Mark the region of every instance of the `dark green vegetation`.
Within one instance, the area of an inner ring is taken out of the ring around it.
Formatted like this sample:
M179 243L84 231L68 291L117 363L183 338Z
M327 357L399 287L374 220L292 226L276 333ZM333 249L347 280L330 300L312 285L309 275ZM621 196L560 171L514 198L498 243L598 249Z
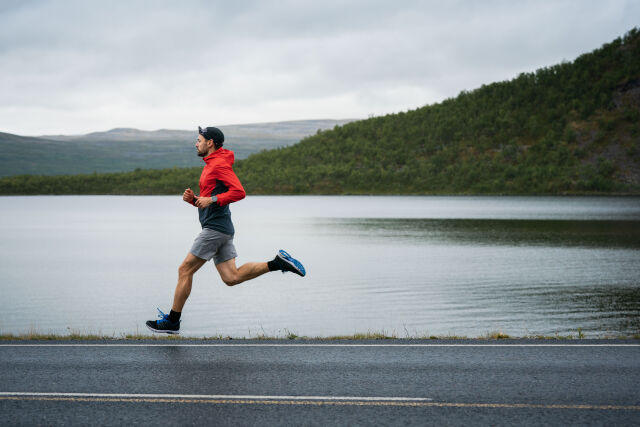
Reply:
M253 155L236 163L235 170L249 193L258 194L525 194L640 193L640 32L634 28L624 36L574 60L520 75L513 80L486 85L443 102L406 112L349 123L304 139L299 144ZM45 178L24 176L0 180L0 194L145 194L178 193L187 186L196 187L200 168L132 172L127 174Z
M136 170L132 172L118 173L48 176L22 175L0 179L0 194L8 195L49 194L77 194L81 195L94 194L158 195L163 194L181 194L187 186L197 191L199 178L202 168L197 166L196 168L185 168Z

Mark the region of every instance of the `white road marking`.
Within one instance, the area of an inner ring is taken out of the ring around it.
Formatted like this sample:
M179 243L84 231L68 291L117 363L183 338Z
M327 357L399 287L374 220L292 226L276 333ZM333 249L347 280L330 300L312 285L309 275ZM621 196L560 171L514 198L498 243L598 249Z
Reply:
M378 397L366 396L362 397L350 396L279 396L257 395L203 395L181 394L140 394L118 393L76 393L54 392L0 392L0 396L42 397L74 397L81 398L85 397L100 398L129 398L133 399L140 398L167 399L232 399L271 400L312 400L335 401L431 401L431 398L404 397Z
M206 344L182 344L178 343L164 344L154 344L150 343L140 344L110 343L59 343L17 344L0 344L0 347L370 347L374 348L379 347L640 347L640 344L529 344L477 344L473 343L467 344L354 344L350 343L340 344L331 344L309 343L305 344L265 343Z
M180 395L158 394L114 394L92 393L28 393L24 392L12 393L0 392L0 400L14 400L92 402L114 403L112 402L145 403L216 404L265 405L365 406L427 407L472 408L515 409L519 408L540 409L599 410L611 410L640 411L640 406L634 405L553 404L527 403L446 402L434 402L427 398L381 397L325 396L248 396L226 395Z

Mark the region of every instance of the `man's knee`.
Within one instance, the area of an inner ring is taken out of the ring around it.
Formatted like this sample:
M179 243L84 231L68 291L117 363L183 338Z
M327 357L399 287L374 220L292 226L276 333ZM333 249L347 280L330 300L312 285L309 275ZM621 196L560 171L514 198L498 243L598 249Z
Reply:
M216 267L223 282L228 286L233 286L238 284L243 281L239 271L235 264L235 258L216 264Z
M185 262L184 262L179 266L178 271L179 275L182 276L188 274L189 268L188 269L188 264Z
M228 286L233 286L241 283L239 272L234 268L225 268L220 270L219 269L220 276L224 283Z
M191 275L198 269L198 267L197 263L188 261L189 260L186 260L182 262L183 263L179 266L178 271L180 276Z
M222 278L223 282L228 286L234 286L240 283L239 276L231 274L225 274Z

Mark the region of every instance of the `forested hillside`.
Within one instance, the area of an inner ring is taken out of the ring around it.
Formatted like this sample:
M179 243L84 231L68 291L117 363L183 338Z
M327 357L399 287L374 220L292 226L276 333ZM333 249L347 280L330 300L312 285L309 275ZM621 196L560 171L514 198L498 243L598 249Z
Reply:
M572 63L564 63L521 75L510 81L494 83L437 104L402 113L355 122L309 137L297 145L252 156L238 165L237 172L253 193L536 193L639 191L640 181L640 34L636 28L625 36L591 53L580 56Z
M406 112L349 123L304 139L294 146L258 153L236 163L235 170L250 194L394 194L521 194L640 193L640 32L634 28L624 36L574 60L520 75L512 80L486 85L443 102ZM143 194L177 193L187 186L196 186L200 168L193 168L106 175L49 178L21 177L0 180L0 192L4 194L72 193Z

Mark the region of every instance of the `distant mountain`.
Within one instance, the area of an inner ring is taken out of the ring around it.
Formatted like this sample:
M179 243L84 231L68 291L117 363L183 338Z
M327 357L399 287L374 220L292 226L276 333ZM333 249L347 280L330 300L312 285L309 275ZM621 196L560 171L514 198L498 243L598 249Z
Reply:
M263 139L299 140L307 136L314 134L319 130L326 130L355 120L352 119L341 120L307 120L243 124L217 126L224 132L226 141L231 142L248 138L258 139L257 144ZM47 140L66 141L110 141L131 142L145 140L154 140L169 141L194 139L196 127L192 130L180 130L162 129L151 131L146 131L133 128L117 128L102 132L94 132L82 135L44 135L39 137Z
M197 135L197 128L193 130L175 130L163 129L150 131L128 128L118 128L103 132L95 132L84 135L46 135L38 137L27 137L0 132L0 176L9 176L26 174L41 175L48 175L115 172L123 172L138 169L158 169L165 168L199 166L202 161L196 156L194 146ZM302 120L295 121L219 126L225 134L225 146L235 152L237 159L243 159L254 153L270 149L289 146L310 135L347 123L353 120Z

